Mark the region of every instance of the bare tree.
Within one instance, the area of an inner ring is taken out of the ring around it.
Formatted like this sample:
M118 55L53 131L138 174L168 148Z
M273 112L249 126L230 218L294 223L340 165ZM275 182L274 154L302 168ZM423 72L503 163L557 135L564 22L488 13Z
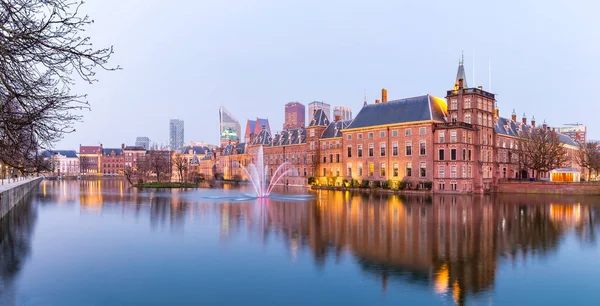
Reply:
M173 159L173 164L175 167L176 171L178 171L180 182L184 182L185 181L184 177L184 173L187 168L187 159L178 153Z
M518 152L520 161L524 167L534 170L536 179L540 179L540 174L560 167L566 160L567 156L566 151L563 145L560 141L557 133L543 128L533 128L521 132L520 136Z
M165 175L170 177L171 171L171 152L167 150L150 150L147 156L147 161L150 172L155 173L157 182L161 182L161 175Z
M133 169L129 166L127 166L124 171L124 175L127 181L132 185L134 185L133 180L134 173Z
M70 92L75 82L73 75L78 75L84 82L95 83L95 69L114 70L119 68L108 67L107 62L113 52L112 48L93 49L90 37L80 35L92 21L88 16L82 16L79 11L83 2L64 0L0 0L0 161L23 172L38 171L43 165L36 153L41 149L50 147L66 133L74 132L73 124L82 118L76 111L90 108L85 95Z
M600 148L600 143L596 141L592 141L585 143L581 143L579 149L575 154L575 159L578 165L583 168L588 170L588 181L591 176L592 170L596 169L600 167L599 163L600 161L600 155L598 151Z

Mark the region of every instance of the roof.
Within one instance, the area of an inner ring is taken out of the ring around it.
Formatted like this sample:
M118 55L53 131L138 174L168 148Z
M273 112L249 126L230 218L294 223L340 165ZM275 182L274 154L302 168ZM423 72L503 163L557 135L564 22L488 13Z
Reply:
M375 104L369 104L363 107L352 122L347 128L350 129L389 124L396 124L409 122L426 121L430 120L446 122L446 117L447 105L444 99L439 98L429 95L424 95L415 97L396 100Z
M80 146L80 154L96 154L100 153L101 146Z
M309 125L309 127L316 126L328 126L329 124L329 119L328 119L326 114L325 113L322 109L318 109L314 114Z
M269 132L265 129L266 130L261 130L255 137L252 143L252 145L267 145L269 144L271 140L271 136Z
M267 145L272 147L277 146L300 144L306 143L306 128L298 128L296 129L292 129L279 132L274 135L271 142Z
M262 126L265 126L265 129L269 131L269 133L271 132L269 123L268 119L257 118L256 123L256 128L261 129L262 129Z
M60 155L69 158L78 158L77 153L73 150L44 150L46 151L42 151L41 155L44 157L48 158L52 156L53 155Z
M122 150L119 148L103 148L102 151L102 155L106 156L111 155L114 151L116 157L122 155Z
M204 146L186 146L181 149L181 153L183 154L206 154L206 153L209 149L208 147Z
M352 121L353 120L338 120L340 121L333 122L329 124L329 125L324 131L321 137L321 139L333 138L342 137L342 133L341 130L345 129L349 126Z
M467 83L466 73L465 72L463 62L464 62L464 58L462 58L459 62L459 66L458 68L457 75L455 83L455 87L459 85L459 80L462 79L463 81L463 88L468 88Z
M146 149L142 146L127 146L123 149L125 150L130 151L146 151Z
M249 135L250 133L254 133L256 125L256 120L247 120L246 133L245 135Z
M246 146L245 143L240 143L236 144L232 144L226 145L221 153L222 156L226 156L238 154L244 154L246 150L245 151Z
M520 122L513 121L509 119L500 117L496 122L494 129L497 134L514 137L520 137L520 131L529 131L531 128L531 126ZM558 137L560 142L567 145L576 146L577 148L578 144L568 136L564 134L557 132Z

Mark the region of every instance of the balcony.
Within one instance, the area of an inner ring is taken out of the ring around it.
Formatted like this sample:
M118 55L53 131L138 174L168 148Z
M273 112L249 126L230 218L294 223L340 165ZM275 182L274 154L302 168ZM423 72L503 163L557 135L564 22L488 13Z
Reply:
M435 123L433 128L436 129L445 129L461 127L461 128L465 128L473 130L473 125L468 123L460 122L449 122L445 123Z

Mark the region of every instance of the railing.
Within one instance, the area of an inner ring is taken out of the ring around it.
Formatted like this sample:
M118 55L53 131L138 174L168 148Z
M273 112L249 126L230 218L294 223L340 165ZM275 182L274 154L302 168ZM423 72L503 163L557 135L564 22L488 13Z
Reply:
M478 94L483 96L489 98L495 99L495 95L492 93L487 92L481 89L475 88L462 88L464 89L452 90L448 90L447 93L448 96L452 95L456 95L459 94L459 91L462 90L463 94Z
M460 122L456 121L458 122L437 123L434 124L434 129L439 128L449 128L462 127L466 128L473 129L473 125L468 123Z

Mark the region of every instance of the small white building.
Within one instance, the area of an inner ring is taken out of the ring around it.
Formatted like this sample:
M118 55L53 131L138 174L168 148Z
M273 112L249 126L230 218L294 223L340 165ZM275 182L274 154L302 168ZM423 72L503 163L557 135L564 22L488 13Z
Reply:
M42 156L44 156L44 160L51 160L51 167L50 172L57 175L80 175L80 165L79 158L77 154L74 150L47 150L42 152Z
M550 173L550 181L555 182L580 182L581 176L581 174L579 170L575 168L559 168L552 170Z

